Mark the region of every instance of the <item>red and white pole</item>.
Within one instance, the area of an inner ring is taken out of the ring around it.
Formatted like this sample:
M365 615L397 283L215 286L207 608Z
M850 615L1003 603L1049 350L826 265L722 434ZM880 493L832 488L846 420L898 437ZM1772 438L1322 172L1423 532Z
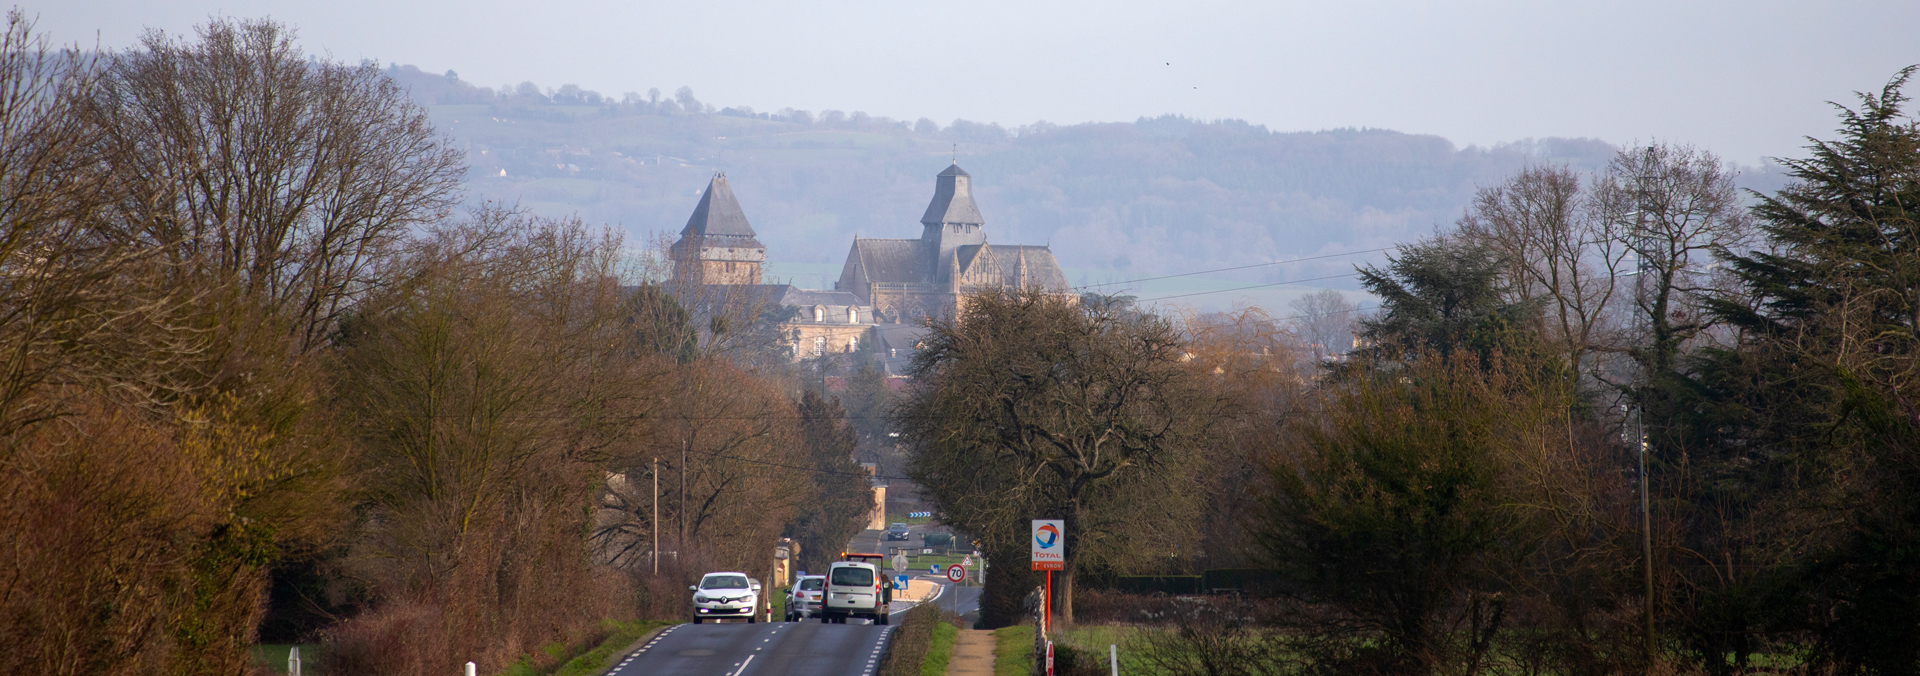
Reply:
M1050 632L1051 626L1051 607L1053 595L1052 592L1052 570L1046 571L1044 597L1042 601L1043 605L1043 616L1042 633Z

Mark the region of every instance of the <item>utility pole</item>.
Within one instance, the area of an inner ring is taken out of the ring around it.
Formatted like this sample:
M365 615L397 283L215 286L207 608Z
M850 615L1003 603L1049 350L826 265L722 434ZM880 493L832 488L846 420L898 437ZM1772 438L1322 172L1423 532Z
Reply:
M656 455L652 462L652 474L653 488L652 492L653 514L652 522L653 532L653 544L652 565L654 574L658 575L659 533L659 490L658 459Z
M686 546L686 500L687 496L686 485L686 469L688 453L688 442L683 440L683 444L679 472L679 509L678 513L679 531L679 550L684 551Z

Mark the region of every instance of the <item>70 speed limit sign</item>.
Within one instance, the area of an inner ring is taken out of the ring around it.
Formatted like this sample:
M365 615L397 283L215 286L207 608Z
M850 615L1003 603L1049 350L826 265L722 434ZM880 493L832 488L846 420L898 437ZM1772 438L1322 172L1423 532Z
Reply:
M966 570L962 565L956 564L952 564L946 570L946 576L951 582L958 583L963 581L966 577Z

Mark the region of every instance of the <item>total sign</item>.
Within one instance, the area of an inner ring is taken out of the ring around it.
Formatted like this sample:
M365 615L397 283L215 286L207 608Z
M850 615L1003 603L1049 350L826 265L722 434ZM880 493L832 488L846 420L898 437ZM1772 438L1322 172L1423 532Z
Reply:
M1032 520L1031 559L1032 570L1064 570L1064 553L1066 541L1064 522L1060 520Z

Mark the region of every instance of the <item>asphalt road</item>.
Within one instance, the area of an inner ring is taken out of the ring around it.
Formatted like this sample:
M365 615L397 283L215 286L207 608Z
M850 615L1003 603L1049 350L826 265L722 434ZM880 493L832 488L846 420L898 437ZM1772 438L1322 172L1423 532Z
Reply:
M888 636L895 627L864 624L827 624L816 622L679 625L669 628L607 672L609 676L871 676L876 673Z
M866 620L849 619L848 624L825 624L816 619L802 622L684 624L668 628L606 672L609 676L873 676L884 653L889 635L912 604L895 601L890 610L892 626L874 626ZM942 583L941 593L930 601L945 610L953 610L963 615L977 610L981 588L948 584L944 578L918 573L914 577ZM850 551L886 551L885 546L920 547L918 532L908 542L881 542L882 531L866 531L855 538Z

